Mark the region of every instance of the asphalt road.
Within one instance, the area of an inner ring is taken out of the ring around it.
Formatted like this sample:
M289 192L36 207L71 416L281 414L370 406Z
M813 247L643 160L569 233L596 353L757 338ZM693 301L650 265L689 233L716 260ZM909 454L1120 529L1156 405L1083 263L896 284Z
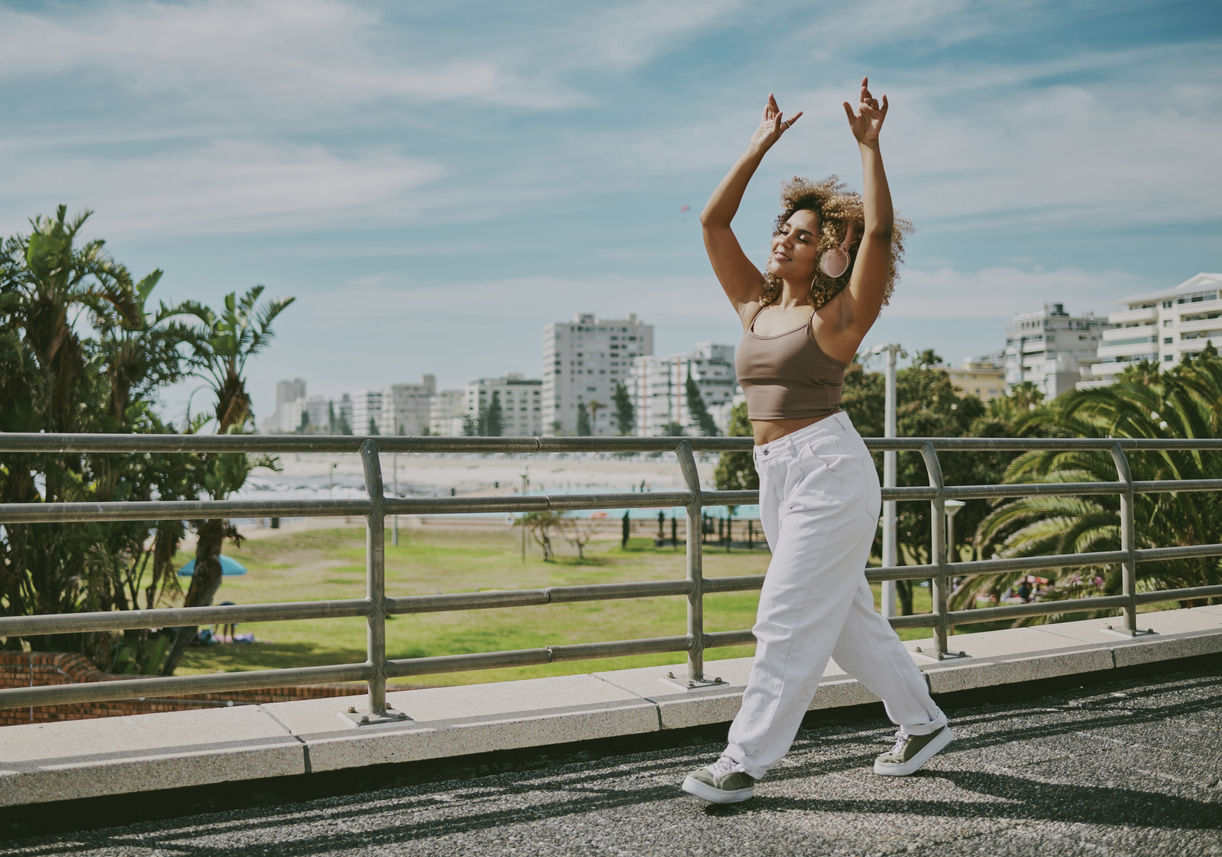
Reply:
M464 778L349 796L9 842L4 852L25 857L128 855L276 855L282 857L325 855L717 855L991 855L1222 855L1222 659L1191 671L1157 678L1135 678L1008 703L951 710L957 740L917 775L907 778L881 778L870 773L870 760L890 745L891 728L881 721L843 722L802 731L790 755L758 786L754 800L734 807L710 807L678 791L684 772L712 761L722 747L712 744L576 761L523 763L526 770L480 776L477 769Z

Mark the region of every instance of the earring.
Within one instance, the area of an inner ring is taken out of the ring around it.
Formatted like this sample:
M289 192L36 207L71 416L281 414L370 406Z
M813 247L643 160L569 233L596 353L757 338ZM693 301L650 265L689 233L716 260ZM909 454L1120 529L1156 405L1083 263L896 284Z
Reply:
M835 279L844 275L850 267L851 259L849 252L854 235L854 223L850 221L847 229L845 238L841 245L830 249L823 254L820 260L819 267L828 277Z

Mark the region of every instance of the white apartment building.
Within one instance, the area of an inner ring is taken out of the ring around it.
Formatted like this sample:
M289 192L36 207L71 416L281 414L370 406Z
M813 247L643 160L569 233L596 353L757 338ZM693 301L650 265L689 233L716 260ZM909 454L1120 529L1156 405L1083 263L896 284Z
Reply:
M1039 311L1014 316L1006 325L1006 346L1004 354L1005 382L1007 390L1022 382L1033 382L1049 400L1074 387L1089 375L1090 367L1098 362L1098 347L1108 323L1090 313L1072 317L1060 303L1050 303Z
M441 390L433 397L429 420L429 431L430 435L449 436L459 436L463 435L464 417L467 413L467 394L465 389Z
M674 423L682 424L685 434L700 435L700 429L688 406L686 383L689 373L720 432L725 434L737 387L734 364L735 346L704 342L698 344L693 352L665 358L647 356L636 358L632 365L633 382L629 389L632 394L637 433L642 436L666 435L665 426Z
M592 314L577 314L572 322L560 322L545 325L543 333L542 424L545 433L575 434L578 422L578 407L596 401L605 406L591 422L594 433L599 436L611 436L617 433L611 417L616 383L629 383L632 376L632 363L635 358L653 355L653 325L642 323L634 313L618 320L598 319Z
M423 436L429 432L431 402L436 390L435 376L425 373L420 384L397 384L387 387L382 391L380 412L377 418L378 433L385 436L405 435L410 436ZM368 419L362 424L368 426Z
M349 422L354 436L367 436L375 433L374 429L380 432L379 426L382 408L383 390L356 390L351 396L352 400L352 416Z
M501 377L476 379L468 383L465 392L465 414L473 420L477 420L481 409L486 410L491 404L493 393L498 393L502 413L502 437L537 437L543 433L543 406L542 399L543 381L539 379L527 379L520 373L509 373ZM461 422L457 434L462 434Z
M1108 316L1111 328L1105 332L1097 350L1098 362L1091 367L1091 379L1083 383L1083 387L1103 386L1112 383L1125 368L1144 360L1163 366L1176 363L1185 355L1196 356L1209 341L1222 350L1222 273L1200 273L1172 289L1133 296L1117 302L1117 309Z
M284 380L277 383L276 392L276 401L277 410L278 412L280 405L300 399L304 399L307 395L307 386L304 379L298 378L293 380Z

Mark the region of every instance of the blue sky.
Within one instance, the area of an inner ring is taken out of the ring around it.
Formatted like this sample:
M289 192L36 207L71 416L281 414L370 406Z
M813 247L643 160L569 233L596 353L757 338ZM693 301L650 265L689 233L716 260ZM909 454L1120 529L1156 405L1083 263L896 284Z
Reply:
M337 0L0 3L0 193L0 235L25 231L27 218L61 204L95 210L90 232L136 273L165 269L158 297L210 300L257 283L299 300L278 320L276 344L249 365L258 416L270 412L277 379L300 376L325 395L436 374L443 388L509 370L540 374L542 325L586 310L616 317L632 311L655 324L658 353L685 351L700 339L735 343L740 331L704 257L696 214L754 129L769 91L787 113L806 112L760 169L735 223L743 247L762 261L783 177L835 173L859 188L860 162L840 108L864 73L892 103L882 145L898 210L918 225L894 301L866 340L934 348L949 362L1001 348L1005 318L1056 299L1070 310L1106 313L1113 299L1222 269L1222 6L1214 2L925 2L791 3L701 2L347 3ZM168 400L171 419L180 416L186 388Z

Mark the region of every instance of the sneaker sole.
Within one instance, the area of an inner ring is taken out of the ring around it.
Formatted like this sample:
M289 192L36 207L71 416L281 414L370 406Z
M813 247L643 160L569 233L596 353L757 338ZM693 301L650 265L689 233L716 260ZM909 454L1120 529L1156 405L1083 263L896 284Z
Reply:
M745 789L731 790L721 790L688 776L681 785L683 791L711 803L726 804L746 801L753 796L753 787Z
M902 764L886 764L876 761L873 769L875 774L886 776L909 776L918 770L935 755L949 744L954 736L949 726L943 728L942 732L908 761Z

